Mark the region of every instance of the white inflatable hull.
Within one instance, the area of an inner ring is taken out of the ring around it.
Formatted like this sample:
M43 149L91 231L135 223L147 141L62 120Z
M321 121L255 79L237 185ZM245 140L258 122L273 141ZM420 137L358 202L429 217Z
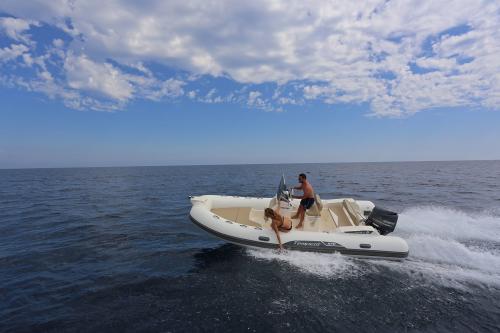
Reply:
M293 228L290 232L281 232L280 236L285 249L292 250L337 253L361 257L396 259L407 258L409 251L407 243L402 238L391 236L382 236L373 227L360 225L344 226L332 224L324 218L326 212L321 212L322 216L314 217L307 216L304 229ZM192 206L190 217L193 223L202 229L226 241L242 246L264 248L278 248L278 240L274 231L265 222L251 221L251 215L255 212L260 212L270 206L272 198L231 197L227 196L205 195L191 198ZM290 206L282 208L282 214L289 216L296 211L299 201L294 199ZM356 201L358 207L368 213L374 206L370 201ZM322 200L324 207L340 204L345 199L333 199L331 200ZM250 219L246 216L235 216L250 211ZM218 211L229 212L220 215L213 213ZM234 217L221 216L225 214ZM328 211L328 207L323 210Z

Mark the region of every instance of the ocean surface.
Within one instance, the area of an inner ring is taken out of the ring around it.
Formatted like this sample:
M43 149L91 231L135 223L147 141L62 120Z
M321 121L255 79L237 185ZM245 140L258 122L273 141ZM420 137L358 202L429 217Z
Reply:
M467 162L431 162L149 167L0 170L0 332L204 332L223 331L246 332L397 332L416 331L439 332L500 332L500 161L471 161ZM190 208L189 195L213 194L251 196L273 196L282 172L290 182L304 171L322 198L349 197L372 200L376 205L401 213L395 233L409 241L410 257L402 262L356 259L336 255L294 252L279 253L273 250L248 250L217 239L192 224L188 217Z

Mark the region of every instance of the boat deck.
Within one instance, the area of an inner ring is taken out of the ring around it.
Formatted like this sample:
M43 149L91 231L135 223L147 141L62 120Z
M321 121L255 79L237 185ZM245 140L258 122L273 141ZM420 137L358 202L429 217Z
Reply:
M345 203L340 202L338 203L331 203L324 206L319 215L315 214L311 211L307 212L305 217L303 230L321 232L325 231L330 232L334 230L338 227L349 226L355 226L359 224L360 218L355 215L352 211L352 207L348 208ZM271 223L270 219L266 221L264 217L264 210L260 210L249 207L232 207L230 208L215 208L210 211L215 214L225 219L250 226L259 227L270 227ZM288 217L292 216L296 211L296 207L290 208L282 208L280 212L284 215ZM299 219L292 219L293 225L295 227L299 224Z

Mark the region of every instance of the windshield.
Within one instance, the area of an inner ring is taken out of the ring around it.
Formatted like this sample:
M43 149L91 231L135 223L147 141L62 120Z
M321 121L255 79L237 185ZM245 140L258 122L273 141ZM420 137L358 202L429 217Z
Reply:
M289 195L288 191L286 187L285 179L284 175L282 175L278 188L276 196L278 200L282 200L289 201Z

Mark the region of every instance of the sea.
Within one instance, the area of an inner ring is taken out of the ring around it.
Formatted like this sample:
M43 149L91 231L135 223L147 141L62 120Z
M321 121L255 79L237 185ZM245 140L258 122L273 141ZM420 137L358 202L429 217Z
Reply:
M500 161L460 161L456 162L418 162L133 167L30 169L0 170L0 332L500 332ZM270 197L274 195L282 173L292 185L303 171L322 198L346 197L373 201L376 205L399 213L399 221L394 234L407 240L410 250L409 259L402 261L351 258L340 255L286 251L282 253L272 249L252 250L229 244L200 229L189 220L190 196L206 194Z

